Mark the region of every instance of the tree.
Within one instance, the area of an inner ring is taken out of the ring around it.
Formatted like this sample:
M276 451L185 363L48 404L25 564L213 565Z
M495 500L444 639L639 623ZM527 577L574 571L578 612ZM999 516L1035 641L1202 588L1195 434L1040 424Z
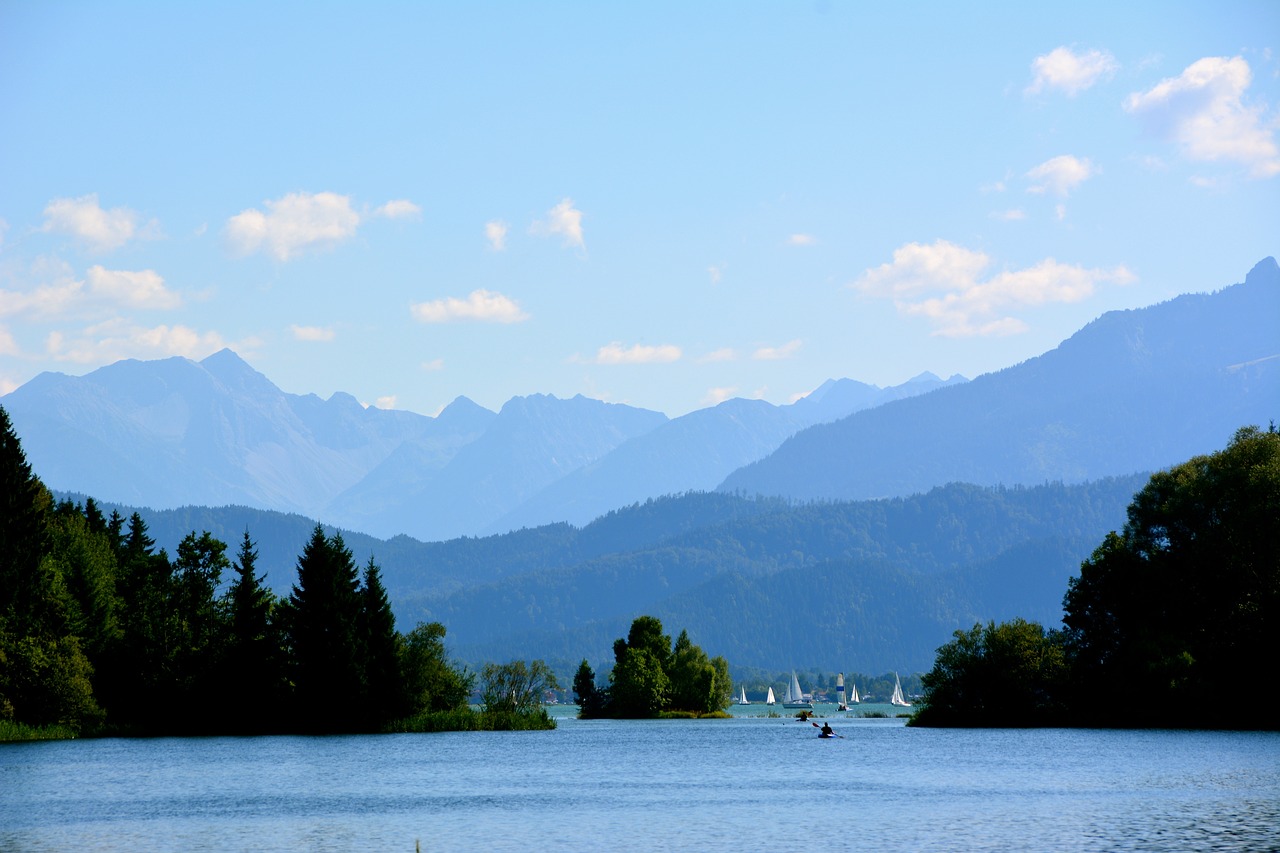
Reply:
M581 706L579 716L584 719L594 718L602 715L608 700L607 694L597 689L595 683L595 674L585 657L574 675L573 688L576 702Z
M363 666L367 693L366 702L368 724L374 729L391 720L408 715L410 709L400 670L399 637L395 629L395 619L376 563L371 556L364 573L363 585L360 591L359 632L360 645L364 653Z
M38 726L60 724L77 728L98 718L100 712L89 680L92 668L72 630L73 601L52 549L52 497L31 470L6 410L0 406L0 717Z
M1209 696L1227 696L1269 669L1276 628L1280 623L1280 435L1273 424L1265 433L1254 426L1239 430L1223 451L1195 458L1154 476L1134 498L1122 533L1109 535L1071 581L1063 604L1076 690L1094 695L1138 695L1150 704L1152 718L1167 724L1275 726L1275 714L1262 704L1215 715L1194 700Z
M357 594L359 584L354 561L340 534L328 538L318 523L297 562L298 579L288 600L287 621L287 644L291 654L297 718L305 728L316 731L350 731L360 728L365 688L362 664L364 653L357 628L359 605Z
M530 714L540 710L545 691L560 687L554 673L543 660L534 660L527 666L524 661L518 660L503 664L485 664L481 672L481 692L484 710L489 713L516 715Z
M994 621L985 626L976 623L970 631L956 631L953 640L939 649L933 668L923 678L924 691L922 706L913 719L913 725L984 726L1062 725L1067 719L1062 688L1067 674L1061 635L1046 631L1040 624L1017 619L997 625Z
M448 663L443 640L446 634L444 626L437 622L419 624L403 638L401 645L401 670L408 699L410 713L446 711L464 707L471 690L474 676L463 669L455 668Z
M276 602L274 594L264 586L265 575L259 576L256 568L258 553L247 529L232 567L236 575L223 598L228 620L228 637L223 669L223 710L225 723L232 731L245 732L271 730L279 725L285 691L284 659L279 631L272 618Z

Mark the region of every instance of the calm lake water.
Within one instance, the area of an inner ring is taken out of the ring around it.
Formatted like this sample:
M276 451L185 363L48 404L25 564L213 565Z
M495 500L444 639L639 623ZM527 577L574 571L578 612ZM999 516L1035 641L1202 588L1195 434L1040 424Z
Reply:
M842 739L821 740L812 727L789 718L745 716L723 721L582 721L564 718L554 732L369 736L111 740L0 745L0 851L269 850L346 851L568 850L1014 850L1280 850L1280 733L1034 730L913 730L896 719L851 719L838 714L829 718Z

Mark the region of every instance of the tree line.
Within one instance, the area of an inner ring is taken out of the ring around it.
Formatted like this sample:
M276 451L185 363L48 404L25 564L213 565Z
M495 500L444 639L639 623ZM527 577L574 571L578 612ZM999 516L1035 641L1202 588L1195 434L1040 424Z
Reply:
M1084 725L1280 729L1280 715L1253 687L1272 663L1280 620L1280 434L1273 423L1266 432L1252 426L1239 430L1224 450L1195 458L1153 476L1131 501L1123 531L1109 533L1070 581L1063 602L1063 629L1046 631L1041 624L1019 619L956 631L953 640L939 649L933 669L923 676L923 704L911 722L916 725L963 726Z
M540 705L542 690L557 686L554 675L541 661L486 665L477 675L448 661L441 623L419 624L405 634L398 631L379 568L372 556L361 570L339 532L330 536L317 524L297 560L297 580L288 596L276 597L258 572L256 546L247 530L232 558L225 543L206 532L184 536L173 556L156 546L139 514L105 516L94 500L56 502L30 468L5 410L0 406L0 723L49 730L57 734L229 734L546 727L552 724ZM478 715L467 705L479 675L483 707Z

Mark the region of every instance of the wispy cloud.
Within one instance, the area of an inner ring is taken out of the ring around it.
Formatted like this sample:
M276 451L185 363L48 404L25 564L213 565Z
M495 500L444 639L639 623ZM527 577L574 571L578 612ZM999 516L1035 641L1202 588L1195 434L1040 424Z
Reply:
M1026 219L1026 213L1021 209L1014 208L1002 211L993 211L988 217L1000 221L1021 221Z
M27 290L0 289L0 316L26 315L43 318L99 315L103 306L145 310L165 310L182 306L183 298L167 287L162 277L153 270L130 271L110 270L96 264L87 271L87 283L76 278L68 265L54 258L42 258L32 268L32 273L41 283Z
M330 327L308 326L290 325L290 330L295 340L307 342L332 342L336 337L336 331Z
M1136 279L1123 265L1108 269L1086 269L1078 265L1062 264L1050 257L1029 268L984 275L992 262L987 255L940 240L930 245L910 243L895 250L892 262L867 270L852 286L869 296L892 299L902 314L927 318L935 327L934 335L954 337L1011 335L1028 330L1025 322L1009 313L1016 309L1048 303L1072 303L1090 297L1100 283L1126 284Z
M414 218L421 215L422 208L412 201L404 199L389 201L373 210L373 215L378 217L392 219L401 219Z
M89 364L112 362L127 358L150 359L180 356L196 359L203 358L227 346L223 338L215 332L202 332L183 325L145 327L117 318L104 323L90 327L71 337L60 331L51 332L46 339L46 353L56 361Z
M1058 89L1071 98L1091 87L1101 79L1110 76L1119 68L1119 64L1109 52L1097 50L1077 53L1064 46L1035 58L1032 63L1033 79L1024 92L1034 95L1046 89Z
M179 307L182 303L182 297L167 288L162 277L153 270L130 271L120 270L108 270L98 264L89 269L87 277L90 289L94 294L126 307L148 309L169 309Z
M42 231L70 234L84 247L95 252L108 252L121 247L136 237L156 237L159 231L158 223L153 219L143 226L139 225L139 215L134 211L124 207L118 207L107 210L101 207L96 192L76 198L56 198L49 202L44 211L46 217L42 227Z
M395 409L398 399L396 395L386 395L376 398L374 405L377 409L388 410Z
M1078 158L1071 155L1061 155L1044 162L1028 171L1025 176L1033 182L1027 191L1036 194L1050 193L1065 198L1078 186L1089 178L1100 172L1088 158Z
M1188 159L1209 162L1224 160L1237 162L1248 168L1251 176L1258 178L1273 177L1280 173L1280 151L1275 138L1276 122L1266 118L1263 106L1246 104L1245 95L1252 82L1252 74L1247 60L1239 57L1205 57L1189 66L1178 77L1165 79L1147 91L1130 94L1124 103L1125 110L1139 117L1156 137L1176 144Z
M411 312L414 318L425 323L441 323L459 321L473 321L509 324L527 320L528 316L515 301L500 293L477 289L464 298L451 297L411 305Z
M796 233L789 236L787 240L787 245L800 247L816 245L818 241L816 237L812 235L803 233Z
M787 359L793 357L802 345L802 340L796 339L779 346L764 346L755 350L752 355L752 359L766 361Z
M572 199L566 198L545 214L544 218L534 221L530 227L530 233L539 236L562 236L564 245L585 249L585 244L582 226L583 213L574 207Z
M704 396L703 401L706 405L717 405L729 399L731 399L737 394L738 390L737 386L730 386L726 387L716 387L710 388Z
M603 365L614 365L668 363L680 360L682 356L681 348L674 345L660 345L654 346L638 344L627 347L618 342L613 342L598 349L594 362Z
M509 229L508 223L501 220L492 220L485 223L485 234L491 250L497 252L504 251L506 247L506 239Z
M714 363L735 361L738 357L738 352L732 348L720 348L704 355L696 360L700 363Z
M708 274L711 284L715 285L720 283L723 273L723 267L720 265L710 265L707 269Z
M350 197L330 192L312 193L298 192L264 202L266 210L248 209L228 219L225 232L233 252L243 255L264 251L281 261L288 261L303 251L333 246L352 237L360 224L360 216L352 207Z

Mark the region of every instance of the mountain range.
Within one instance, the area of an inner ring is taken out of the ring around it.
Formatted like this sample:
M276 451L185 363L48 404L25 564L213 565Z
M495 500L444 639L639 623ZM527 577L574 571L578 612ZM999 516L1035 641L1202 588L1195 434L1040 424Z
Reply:
M499 532L554 521L586 522L610 510L656 495L714 488L735 469L765 455L802 428L871 406L967 381L924 374L900 386L884 389L846 379L829 381L807 397L787 407L737 399L671 420L659 412L577 396L569 400L541 394L512 398L496 414L461 396L435 417L363 406L345 392L328 398L285 393L226 348L198 362L178 357L155 361L124 360L79 377L45 372L2 398L30 460L49 487L92 495L102 500L162 509L188 505L241 505L313 517L342 528L387 537L402 533L426 540Z
M79 378L45 373L3 399L34 469L50 487L96 497L107 509L140 510L158 544L171 550L186 532L206 530L232 544L251 530L272 589L287 595L296 559L317 518L343 532L358 561L376 558L402 628L423 620L442 621L460 658L472 662L541 656L571 670L582 656L606 664L611 643L639 613L651 613L737 665L785 669L799 664L863 672L924 669L954 629L1017 615L1054 625L1068 579L1108 531L1124 525L1124 508L1149 472L1222 447L1240 425L1273 423L1280 409L1280 267L1268 257L1236 285L1140 309L1107 313L1048 353L972 381L927 375L890 390L838 379L788 407L737 399L677 418L628 406L539 395L515 398L494 413L460 397L434 418L361 406L352 396L286 395L229 350L194 361L120 362Z
M1109 312L1040 357L970 381L924 374L898 387L882 388L848 379L831 380L790 406L738 398L672 419L662 413L580 397L565 400L541 394L513 398L495 413L461 396L435 417L362 406L352 395L288 395L228 349L201 360L122 361L79 377L45 372L2 398L34 467L51 487L150 508L234 504L303 515L384 538L403 533L424 540L497 533L559 521L582 525L611 510L663 495L712 489L802 499L859 499L909 495L951 482L1004 485L1083 481L1167 466L1220 447L1238 425L1269 423L1280 411L1280 269L1269 257L1257 264L1240 284L1135 310Z

